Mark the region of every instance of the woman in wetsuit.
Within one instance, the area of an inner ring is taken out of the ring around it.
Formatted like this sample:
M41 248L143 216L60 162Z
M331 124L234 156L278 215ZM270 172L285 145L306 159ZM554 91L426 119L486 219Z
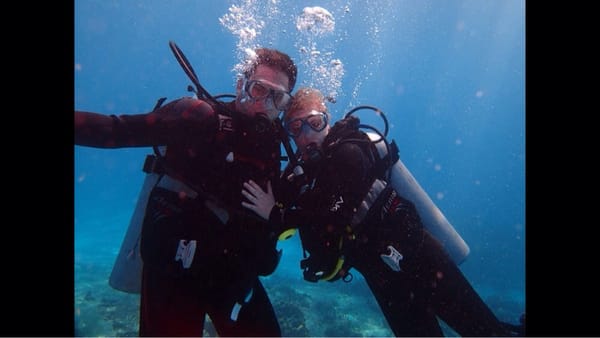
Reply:
M444 336L437 318L443 320L461 336L506 336L523 333L513 332L493 314L440 244L423 226L412 202L398 195L391 186L376 180L380 173L370 149L368 136L358 129L358 119L354 117L345 118L331 127L328 122L330 118L323 95L315 89L302 88L295 94L292 105L284 115L284 125L297 146L298 160L304 163L300 172L289 166L282 176L286 187L273 193L270 186L266 192L252 181L245 183L243 194L250 202L241 203L267 220L279 231L292 227L298 227L304 250L310 255L301 262L305 277L308 281L347 279L352 275L348 271L353 267L364 276L395 336ZM371 192L380 183L379 195L366 213L360 216L358 212L365 203L367 194Z

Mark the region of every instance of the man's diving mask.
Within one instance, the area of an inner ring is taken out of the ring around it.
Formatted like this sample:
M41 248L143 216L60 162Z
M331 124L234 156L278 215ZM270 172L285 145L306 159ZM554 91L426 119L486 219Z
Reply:
M292 97L290 93L285 91L281 90L274 89L270 87L258 80L253 80L249 81L245 81L244 90L250 99L255 100L265 100L269 97L271 99L274 107L279 111L283 111L287 109L291 103Z
M305 126L309 126L313 131L318 132L324 130L328 123L328 119L326 113L316 111L312 110L307 117L303 118L299 118L293 119L285 123L285 129L291 137L295 138L299 136L303 131Z

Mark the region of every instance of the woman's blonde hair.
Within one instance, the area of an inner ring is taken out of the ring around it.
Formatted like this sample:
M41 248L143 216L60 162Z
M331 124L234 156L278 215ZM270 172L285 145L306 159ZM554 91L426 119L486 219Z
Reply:
M325 97L318 89L309 87L300 87L296 92L293 97L292 102L290 106L285 112L283 118L284 121L288 121L291 113L301 110L316 110L322 112L326 114L329 120L332 118L325 103Z

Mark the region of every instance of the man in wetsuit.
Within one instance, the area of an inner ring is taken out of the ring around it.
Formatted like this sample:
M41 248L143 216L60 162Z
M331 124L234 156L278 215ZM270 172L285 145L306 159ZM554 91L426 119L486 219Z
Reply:
M349 269L354 268L363 275L395 336L443 336L438 316L461 336L506 336L523 334L522 327L508 325L499 321L473 288L439 242L424 228L412 202L398 195L394 189L381 180L384 168L378 166L375 160L373 145L366 134L358 130L359 119L351 117L338 121L332 128L328 123L330 119L323 95L315 89L302 88L295 94L292 105L285 114L284 125L298 148L299 160L304 162L303 171L300 175L289 166L282 177L289 183L287 190L271 190L270 184L266 190L252 181L245 183L243 194L248 200L242 204L264 218L279 232L291 227L298 227L302 244L309 256L301 262L305 279L315 282L319 280L334 281L341 278L347 281L351 276Z
M277 265L280 253L276 249L277 237L262 220L240 207L242 183L251 179L266 187L266 182L280 175L280 141L276 116L289 105L298 70L288 55L273 49L257 48L244 65L243 75L238 80L235 100L226 103L210 102L188 97L177 99L146 114L116 116L75 110L75 145L104 148L166 146L166 152L153 167L161 176L149 197L142 228L140 249L143 262L139 335L144 336L202 336L205 314L209 315L219 336L281 336L280 328L271 303L258 277L271 274Z

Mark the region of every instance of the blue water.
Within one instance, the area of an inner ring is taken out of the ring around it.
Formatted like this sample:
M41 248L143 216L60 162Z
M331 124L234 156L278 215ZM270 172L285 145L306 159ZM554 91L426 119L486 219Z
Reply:
M235 68L246 47L261 45L277 48L289 54L299 66L298 86L315 85L326 92L333 91L337 103L328 105L336 119L357 105L376 105L386 114L391 126L388 138L396 140L404 163L472 249L461 269L499 318L515 323L525 308L525 65L524 0L420 1L342 1L330 0L309 4L329 10L336 26L318 36L296 28L305 6L296 1L196 1L192 0L75 1L75 108L109 114L132 114L150 111L160 96L170 100L190 94L185 89L190 82L167 46L170 39L176 42L190 60L204 87L213 94L234 92ZM144 176L140 166L151 148L99 149L75 146L75 196L75 331L80 336L115 336L136 335L139 297L110 289L107 280L131 216ZM299 265L301 254L297 236L280 244L285 253L276 274L264 279L280 318L284 335L355 335L371 336L392 335L361 276L351 283L310 283L303 281ZM238 22L256 30L256 37L243 39L218 19L231 15L236 7L248 21ZM343 74L317 71L320 65L330 66L334 58L343 64ZM359 115L364 122L383 127L381 120L367 111Z

